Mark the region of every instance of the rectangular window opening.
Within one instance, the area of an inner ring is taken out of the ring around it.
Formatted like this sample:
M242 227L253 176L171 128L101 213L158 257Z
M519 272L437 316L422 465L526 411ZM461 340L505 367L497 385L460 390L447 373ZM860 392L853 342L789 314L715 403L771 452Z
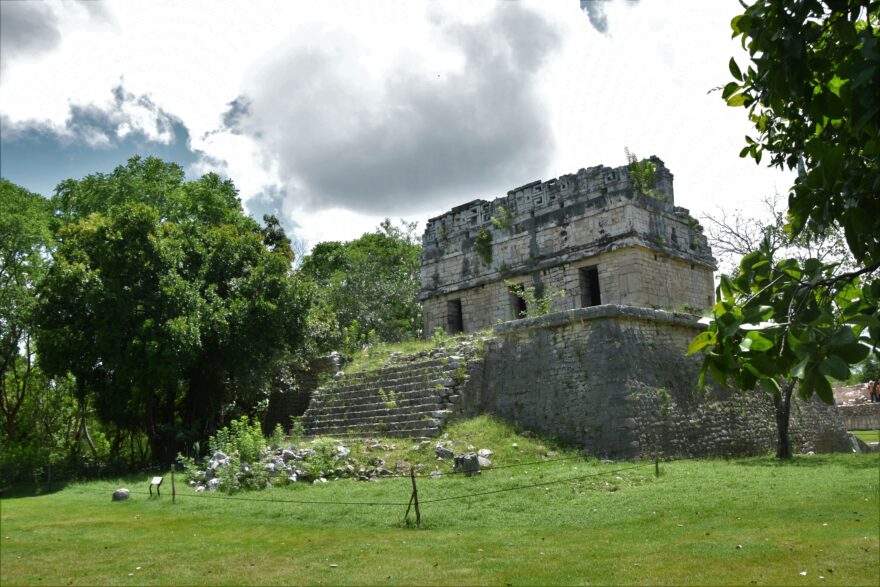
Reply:
M581 299L581 307L586 307L597 306L601 304L600 290L598 268L594 266L580 269L579 279L580 283Z
M447 300L447 332L451 334L456 334L464 331L462 308L461 299Z

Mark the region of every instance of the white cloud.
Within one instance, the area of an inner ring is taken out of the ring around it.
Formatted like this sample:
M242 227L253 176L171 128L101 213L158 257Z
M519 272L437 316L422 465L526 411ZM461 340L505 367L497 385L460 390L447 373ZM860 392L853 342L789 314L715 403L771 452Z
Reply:
M4 35L0 111L5 136L23 126L39 127L105 149L134 131L156 142L171 141L169 122L179 120L189 132L191 147L203 157L190 171L220 170L234 179L250 209L278 209L307 239L352 238L385 216L395 218L408 211L427 216L478 197L491 198L527 181L572 172L583 166L624 164L624 145L643 156L658 154L676 175L676 202L700 213L722 203L748 209L775 186L784 191L791 177L736 158L749 126L743 111L729 108L710 89L727 81L727 59L742 50L730 37L728 22L741 8L736 1L606 2L601 15L605 34L599 33L574 0L505 4L464 0L457 2L320 3L262 2L258 11L250 3L170 2L87 4L51 3L45 20L34 20L33 39ZM222 125L230 103L243 95L250 99L248 114L238 113L238 132ZM123 100L112 92L122 86Z

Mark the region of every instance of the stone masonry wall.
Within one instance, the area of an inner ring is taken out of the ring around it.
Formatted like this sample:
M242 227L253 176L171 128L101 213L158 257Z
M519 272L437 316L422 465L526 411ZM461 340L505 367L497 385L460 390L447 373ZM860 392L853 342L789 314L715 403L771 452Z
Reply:
M717 388L700 395L696 390L700 358L683 356L686 347L700 329L694 317L632 307L603 306L573 310L496 326L497 338L487 342L481 373L473 374L461 400L463 414L493 413L522 427L568 439L594 454L616 457L634 457L660 451L663 455L675 457L766 453L775 447L775 421L770 396L753 393L743 394ZM851 445L836 408L814 401L794 403L791 424L792 440L797 451L850 450Z
M582 305L583 280L578 268L597 267L602 303L629 304L676 309L686 304L696 309L706 309L713 304L713 258L702 229L684 208L675 207L671 174L659 159L651 158L658 170L654 197L635 192L628 168L593 167L545 182L533 182L492 201L474 200L428 222L423 238L420 298L424 301L426 333L439 326L452 330L454 321L449 319L453 302L460 303L463 331L468 332L511 318L511 304L505 280L535 285L539 293L548 286L564 291L567 297L557 302L555 309L569 309Z
M552 306L555 311L576 309L582 305L580 268L596 266L598 272L601 300L603 304L631 305L644 307L667 308L673 299L677 305L673 310L689 307L695 309L707 308L712 305L712 271L703 266L695 264L642 247L637 246L599 254L591 258L547 268L526 276L514 277L508 281L526 286L540 284L546 291L561 291L566 295L553 299ZM426 332L431 334L437 327L446 328L449 301L456 300L461 302L463 330L469 332L492 326L497 322L515 319L516 303L504 281L487 283L480 286L430 298L423 302Z
M845 425L848 430L880 430L880 403L866 403L857 405L841 406L839 409Z

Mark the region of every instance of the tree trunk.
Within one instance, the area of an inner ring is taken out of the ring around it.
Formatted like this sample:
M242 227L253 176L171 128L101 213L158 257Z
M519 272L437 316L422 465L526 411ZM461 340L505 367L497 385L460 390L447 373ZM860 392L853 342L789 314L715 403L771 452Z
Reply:
M96 461L98 460L98 455L94 444L87 427L86 418L86 412L84 408L82 411L81 427L88 445L93 456Z
M790 418L791 398L794 386L797 382L793 380L785 385L781 392L773 394L773 398L775 407L775 415L777 424L778 440L776 455L778 459L792 459L792 449L789 431L790 423Z

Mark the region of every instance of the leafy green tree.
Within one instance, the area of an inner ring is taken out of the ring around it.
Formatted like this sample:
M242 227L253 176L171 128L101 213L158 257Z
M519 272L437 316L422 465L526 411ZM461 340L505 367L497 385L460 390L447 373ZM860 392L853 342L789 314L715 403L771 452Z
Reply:
M877 312L880 284L875 275L880 263L880 170L877 163L880 150L880 45L880 2L864 0L757 0L731 21L734 37L740 37L753 62L743 71L733 58L728 66L735 80L725 86L722 96L731 107L745 107L759 135L748 138L740 156L751 156L759 163L766 152L771 165L799 170L790 192L787 231L790 238L823 234L840 226L855 262L852 270L816 259L778 258L768 236L759 247L743 257L734 279L722 276L706 332L696 337L688 352L705 351L701 385L707 372L722 383L732 379L740 389L763 388L772 395L775 404L779 439L777 457L790 458L792 451L788 434L791 398L795 388L803 399L815 395L827 402L834 402L828 378L847 379L852 365L877 352L880 328Z
M317 300L310 314L310 331L315 338L315 353L336 350L351 352L359 345L375 340L394 342L419 336L421 332L421 306L418 300L420 258L421 248L414 235L415 224L405 224L399 229L386 218L377 230L345 243L335 242L318 243L304 259L299 271L315 282Z
M52 237L50 227L51 215L48 201L37 194L32 193L4 179L0 179L0 412L3 418L3 426L6 437L12 440L20 440L27 430L18 426L20 412L33 390L33 384L37 379L32 322L36 304L35 287L45 272Z
M243 213L233 184L211 173L195 181L185 181L181 167L152 158L134 158L109 174L97 174L60 184L53 202L56 216L62 223L54 262L40 288L38 346L43 367L52 375L73 374L79 402L92 401L101 419L127 430L143 430L149 439L153 458L168 462L189 441L206 438L232 416L252 410L266 398L273 370L284 356L301 343L308 300L292 270L290 249L277 222L262 228Z

